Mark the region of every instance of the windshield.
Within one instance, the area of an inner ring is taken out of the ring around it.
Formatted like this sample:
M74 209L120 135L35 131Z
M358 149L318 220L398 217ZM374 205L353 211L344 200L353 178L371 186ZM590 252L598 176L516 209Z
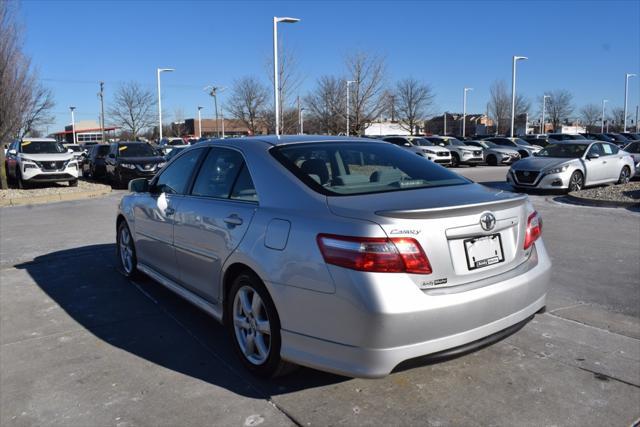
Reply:
M129 144L122 144L118 146L119 156L122 157L151 157L158 156L157 152L149 145L145 143L133 143Z
M484 146L482 147L489 148L495 148L500 147L499 145L493 142L489 141L480 141L480 144Z
M270 153L307 185L319 193L331 196L354 195L417 189L444 186L468 184L470 181L409 151L401 150L390 144L351 142L332 143L299 144L273 148Z
M513 141L514 142L518 145L523 146L527 146L531 145L531 144L524 140L520 138L514 138Z
M415 138L410 141L415 145L422 146L433 146L435 145L431 142L423 138Z
M450 138L449 137L448 142L450 145L460 146L464 146L467 145L463 142L455 138Z
M536 156L541 157L566 158L579 158L583 156L589 144L558 143L560 144L551 144L546 147L539 152L538 152Z
M65 153L68 151L61 144L55 141L22 141L20 151L26 154L52 154Z
M164 157L168 160L174 157L178 154L183 150L187 148L185 147L177 147L173 149Z

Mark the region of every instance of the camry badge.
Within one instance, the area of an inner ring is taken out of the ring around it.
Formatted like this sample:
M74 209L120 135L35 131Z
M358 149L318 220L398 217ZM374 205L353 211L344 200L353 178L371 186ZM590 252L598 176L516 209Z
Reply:
M488 212L481 215L480 220L480 224L483 230L488 231L492 230L495 226L496 222L496 218L493 214Z

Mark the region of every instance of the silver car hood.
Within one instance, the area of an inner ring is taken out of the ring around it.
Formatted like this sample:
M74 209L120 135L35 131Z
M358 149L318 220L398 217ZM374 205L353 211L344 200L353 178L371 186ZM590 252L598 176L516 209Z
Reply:
M476 183L471 183L463 185L449 186L355 196L349 196L327 197L327 202L330 209L335 215L352 218L363 218L375 221L377 216L406 217L447 210L458 210L471 207L522 200L527 196L490 188Z
M448 148L439 146L437 145L433 145L435 146L416 146L424 150L428 150L436 153L441 152L450 152L450 150Z
M26 160L43 161L66 161L74 158L73 154L69 153L53 153L31 154L21 153L20 156L21 158Z
M555 158L533 157L528 157L523 159L522 159L513 164L512 169L516 170L520 170L539 171L550 168L556 167L562 164L572 162L578 159L562 158Z

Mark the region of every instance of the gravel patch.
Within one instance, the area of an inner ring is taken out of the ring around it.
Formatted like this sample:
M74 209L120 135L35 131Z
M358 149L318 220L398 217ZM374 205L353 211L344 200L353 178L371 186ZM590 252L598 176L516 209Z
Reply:
M612 185L592 188L570 193L570 195L576 197L584 199L604 201L629 203L634 202L640 202L640 180L622 185Z
M77 193L101 192L99 191L109 192L111 188L107 185L81 180L79 180L77 187L71 187L66 183L56 183L38 184L31 188L25 189L19 189L11 188L7 190L0 189L0 200L30 198L45 196L63 195Z

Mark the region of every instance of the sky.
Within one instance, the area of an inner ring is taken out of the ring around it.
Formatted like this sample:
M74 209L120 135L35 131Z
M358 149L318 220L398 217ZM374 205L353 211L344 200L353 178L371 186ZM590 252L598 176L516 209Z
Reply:
M203 87L213 84L229 88L237 78L253 74L269 84L268 63L272 55L272 16L290 16L302 19L298 24L279 24L280 41L296 58L298 71L303 79L300 96L312 90L318 77L329 74L344 75L344 57L356 51L383 56L387 65L389 86L402 78L413 77L430 85L436 96L430 113L461 112L463 87L475 88L468 95L468 114L485 112L491 84L498 79L511 83L511 59L514 54L530 58L518 64L517 91L532 100L532 114L540 111L538 97L547 90L566 89L573 94L576 107L609 99L608 108L623 106L625 73L640 73L640 1L330 1L253 2L167 1L46 1L24 0L18 5L25 46L44 84L53 89L56 102L55 121L47 131L56 132L71 122L68 106L76 106L76 120L97 120L99 112L98 81L105 80L105 102L108 107L113 93L122 82L136 81L155 91L157 67L173 67L176 72L162 74L163 121L167 122L182 110L186 118L195 117L198 104L204 106L203 117L211 117L214 108ZM629 88L629 112L640 102L640 78L631 78ZM218 97L222 104L229 95L229 89Z

